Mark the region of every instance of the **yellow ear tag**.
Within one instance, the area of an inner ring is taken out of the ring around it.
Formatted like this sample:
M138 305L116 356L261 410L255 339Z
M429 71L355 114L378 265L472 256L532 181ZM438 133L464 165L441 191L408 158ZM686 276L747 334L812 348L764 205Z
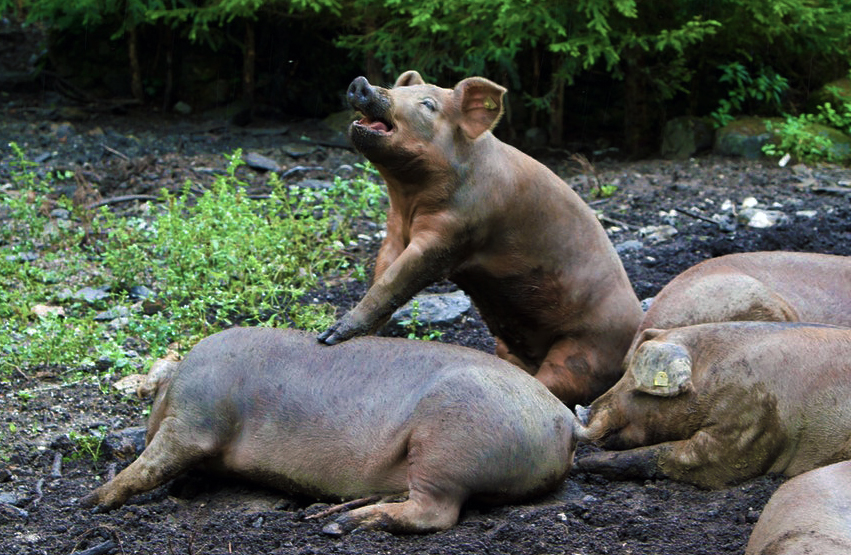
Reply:
M655 374L654 381L654 386L665 387L669 385L668 375L665 371L660 371Z
M496 104L490 97L486 97L483 102L484 106L487 110L493 110L497 108Z

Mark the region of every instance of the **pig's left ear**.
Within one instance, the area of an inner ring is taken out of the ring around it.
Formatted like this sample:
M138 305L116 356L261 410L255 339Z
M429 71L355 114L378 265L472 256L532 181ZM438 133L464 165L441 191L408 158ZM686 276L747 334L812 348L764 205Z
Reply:
M453 96L461 115L459 124L469 139L474 139L495 126L503 112L503 96L506 91L504 87L480 77L472 77L463 80L456 85L453 92Z
M395 84L393 88L406 86L421 85L425 84L424 80L418 72L414 70L409 70L400 75Z
M628 371L632 373L637 390L656 396L673 397L693 390L692 373L692 361L687 350L681 345L674 343L656 340L650 340L641 344L629 363Z

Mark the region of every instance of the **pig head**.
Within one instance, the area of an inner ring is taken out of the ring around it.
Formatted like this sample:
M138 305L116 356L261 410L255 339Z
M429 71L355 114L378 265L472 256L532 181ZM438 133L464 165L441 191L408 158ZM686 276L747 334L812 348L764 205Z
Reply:
M326 532L337 535L356 529L381 529L393 532L428 532L453 526L467 498L500 503L525 499L557 487L569 472L573 457L574 415L538 381L496 357L462 347L408 340L370 337L355 339L332 349L319 345L311 334L270 328L233 328L202 340L181 362L172 360L158 366L145 393L156 393L148 426L147 449L117 476L81 500L82 505L106 511L122 506L131 496L157 487L187 470L202 466L259 482L275 488L332 500L409 492L407 501L366 506L347 512L326 526Z
M621 380L593 403L588 411L577 409L586 425L576 433L580 441L590 441L610 451L594 452L577 460L577 468L617 478L643 478L666 477L708 488L719 488L767 473L782 473L789 476L851 457L851 339L851 329L811 324L748 322L733 322L698 325L666 331L647 329Z
M328 345L376 331L393 312L426 286L447 277L469 294L497 341L497 354L534 375L567 404L590 401L614 383L621 374L621 363L642 314L621 262L594 213L565 182L539 162L497 139L490 131L502 115L504 88L481 77L466 78L450 90L424 83L419 74L411 70L400 76L392 90L374 86L360 76L348 88L349 103L364 115L349 128L353 145L376 166L386 183L389 196L386 237L378 253L372 285L358 304L318 338Z
M626 358L627 361L638 346L642 331L649 328L670 329L702 323L730 321L778 321L827 323L847 327L851 326L851 257L810 253L771 251L729 254L701 262L676 277L664 287L654 299L642 320Z
M845 461L810 471L789 480L776 491L765 506L748 542L745 555L847 555L851 553L851 462Z

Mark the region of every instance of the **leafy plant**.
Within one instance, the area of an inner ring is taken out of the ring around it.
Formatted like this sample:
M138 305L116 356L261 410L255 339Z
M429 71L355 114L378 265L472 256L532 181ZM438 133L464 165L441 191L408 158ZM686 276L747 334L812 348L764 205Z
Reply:
M341 272L363 277L363 268L352 263L345 251L351 242L350 223L362 217L379 218L386 200L370 166L362 167L363 174L351 180L337 179L326 188L306 188L287 184L273 177L269 181L272 190L268 198L252 199L246 193L247 184L237 176L243 160L239 151L227 156L227 171L201 196L189 182L180 192L162 191L161 200L144 217L121 218L104 207L94 216L87 241L81 242L80 225L57 228L41 209L43 194L51 189L55 175L38 176L20 151L12 186L0 198L16 232L0 236L0 375L41 366L101 367L107 360L113 373L130 371L148 356L134 358L128 350L155 357L164 353L169 343L179 339L191 343L194 339L236 323L321 329L333 322L334 308L324 303L303 302L302 297L325 275ZM141 283L154 292L149 301L160 308L148 315L134 308L118 323L95 319L104 309L129 306L128 289ZM86 302L72 293L85 285L109 291L105 300ZM36 316L31 309L38 304L53 308Z
M728 97L720 100L718 107L711 115L717 127L722 127L731 122L736 114L741 113L749 102L754 102L757 108L764 107L775 110L780 108L784 93L790 88L787 78L777 74L770 68L763 68L756 77L752 77L747 68L738 61L718 66L722 73L719 82L729 84Z
M818 114L802 114L798 116L787 116L784 122L775 125L770 121L766 121L767 129L775 134L780 144L769 142L762 147L763 152L770 156L789 156L806 163L815 163L820 161L841 162L851 157L848 152L835 148L834 142L829 135L819 124L851 134L851 103L845 103L843 111L836 111L828 102L818 108Z
M74 447L74 453L68 458L71 460L77 460L87 457L91 459L94 463L98 463L102 455L102 448L107 428L106 426L99 426L97 430L89 434L82 434L72 430L68 434L70 440Z
M406 330L408 339L417 339L427 341L438 339L444 334L439 330L434 330L429 325L423 334L420 330L427 325L419 320L420 312L419 302L416 299L411 302L411 310L410 317L397 322L401 327Z

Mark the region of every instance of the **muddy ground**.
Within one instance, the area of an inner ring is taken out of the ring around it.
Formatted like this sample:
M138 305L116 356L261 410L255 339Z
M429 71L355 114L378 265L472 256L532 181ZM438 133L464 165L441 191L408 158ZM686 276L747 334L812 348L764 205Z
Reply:
M690 555L741 554L762 506L783 479L768 476L721 491L705 491L666 480L616 482L576 472L552 495L521 506L467 507L458 526L442 533L398 538L382 532L365 532L335 539L320 532L325 521L304 519L326 505L245 484L195 474L140 496L110 514L92 514L79 508L76 500L98 485L111 469L119 470L129 463L117 453L102 451L96 463L67 437L97 429L112 431L143 425L146 403L115 393L109 383L67 382L78 369L65 367L45 374L29 368L0 383L0 429L8 461L0 461L0 551L7 554L133 553L156 554L513 554L619 554ZM564 151L535 152L600 211L640 299L652 296L672 277L700 260L731 252L780 249L851 255L851 211L847 192L851 171L840 167L778 167L776 163L703 156L684 161L648 160L627 163L588 153L601 183L617 185L615 195L602 200L591 197L593 182ZM51 98L41 95L2 98L0 184L9 182L9 141L15 140L42 171L59 168L81 171L103 199L150 194L162 187L179 188L187 178L204 184L225 167L224 155L237 147L272 158L286 169L320 167L290 172L287 180L322 179L348 172L359 156L338 144L339 136L316 121L256 121L247 127L228 126L225 113L183 119L142 112L117 113L103 106L51 106ZM760 229L739 225L733 230L709 221L729 202L738 209L749 196L768 209L784 212L786 219L772 227ZM494 344L479 318L473 313L461 321L441 327L442 340L490 351ZM364 292L366 284L336 280L305 298L329 301L344 311ZM673 223L679 233L656 244L639 229ZM264 172L242 167L239 175L262 193L267 178ZM366 236L353 252L367 262L373 258L377 243ZM133 213L144 200L125 200L109 203L112 210ZM300 155L290 146L309 147ZM444 282L432 290L452 289Z

